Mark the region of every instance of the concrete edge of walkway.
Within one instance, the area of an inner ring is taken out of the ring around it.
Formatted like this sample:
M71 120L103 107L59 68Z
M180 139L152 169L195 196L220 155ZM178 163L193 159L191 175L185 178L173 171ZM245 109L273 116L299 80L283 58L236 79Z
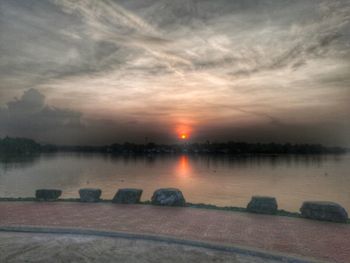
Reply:
M225 252L241 254L242 255L258 257L268 260L276 260L291 263L316 263L327 262L319 260L293 255L276 252L272 252L254 248L221 243L207 242L195 240L182 239L168 236L149 234L144 234L127 232L113 231L105 231L81 228L57 228L47 227L25 226L0 226L0 232L17 232L22 233L55 234L81 235L92 236L116 238L161 242L173 244L189 246L220 251Z
M317 222L322 222L340 224L350 224L350 218L348 218L347 222L342 223L336 222L313 219L302 217L299 212L292 212L282 209L278 209L276 214L268 214L254 213L247 211L247 209L243 207L227 206L219 206L210 204L200 203L195 203L187 202L185 206L180 208L189 208L207 210L220 211L224 212L245 213L268 216L275 216L282 217L303 219L310 220ZM12 197L0 197L0 202L10 202L47 203L82 203L79 198L62 198L55 200L38 200L34 197L18 197L20 198ZM116 204L112 202L112 199L100 199L100 202L95 202L92 204L105 204L122 205L126 204ZM153 206L149 200L147 200L131 205L141 205L139 206L146 205ZM89 204L88 202L83 204Z

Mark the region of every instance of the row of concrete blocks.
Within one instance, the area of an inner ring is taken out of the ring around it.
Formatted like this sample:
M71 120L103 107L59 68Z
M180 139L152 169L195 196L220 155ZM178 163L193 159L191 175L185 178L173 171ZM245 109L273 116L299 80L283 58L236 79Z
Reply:
M184 197L181 191L177 189L173 188L164 188L154 191L151 201L155 205L174 206L185 206L186 202ZM125 188L123 189L119 189L115 195L112 200L113 203L126 204L135 204L140 203L141 196L143 191L142 189ZM99 202L102 193L101 189L91 188L84 188L79 190L80 202ZM51 201L56 200L61 196L62 192L61 190L53 189L40 189L35 192L36 199L41 200L47 200Z
M319 220L346 223L348 220L348 215L346 210L339 204L332 202L309 201L303 203L300 209L302 217ZM155 205L172 206L185 206L186 204L185 198L180 190L175 188L163 188L155 191L152 196L151 203ZM248 212L263 214L276 214L278 211L277 199L273 197L253 196L247 207ZM136 204L140 202L142 193L142 189L124 188L126 189L119 189L112 200L113 203L126 204ZM80 201L83 202L98 202L102 193L101 189L89 188L79 189ZM61 190L51 189L41 189L36 191L36 199L41 200L57 200L63 192Z

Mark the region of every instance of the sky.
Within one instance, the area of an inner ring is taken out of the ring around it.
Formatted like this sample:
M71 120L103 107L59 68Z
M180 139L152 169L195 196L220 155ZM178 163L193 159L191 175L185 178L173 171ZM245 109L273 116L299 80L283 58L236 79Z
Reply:
M92 0L0 0L0 137L6 136L29 137L44 143L96 145L127 141L141 143L148 141L171 143L178 141L181 134L186 134L189 142L224 141L315 143L350 147L350 1L293 0Z

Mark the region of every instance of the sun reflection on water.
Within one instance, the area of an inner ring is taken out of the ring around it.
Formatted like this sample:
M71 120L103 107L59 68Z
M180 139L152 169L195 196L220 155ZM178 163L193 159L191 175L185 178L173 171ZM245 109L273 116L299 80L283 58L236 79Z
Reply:
M192 173L192 168L190 164L189 157L186 155L181 155L178 160L176 164L176 174L182 177L186 177L190 176L191 171Z

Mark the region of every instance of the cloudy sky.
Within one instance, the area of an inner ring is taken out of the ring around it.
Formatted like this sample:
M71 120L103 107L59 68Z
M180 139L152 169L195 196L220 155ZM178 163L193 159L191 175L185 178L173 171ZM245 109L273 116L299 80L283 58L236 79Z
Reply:
M179 133L189 133L191 141L219 141L232 140L241 141L322 143L328 145L350 145L350 1L292 0L126 0L0 0L0 136L25 136L44 142L67 144L100 144L129 141L144 142L146 138L158 142L175 142Z

